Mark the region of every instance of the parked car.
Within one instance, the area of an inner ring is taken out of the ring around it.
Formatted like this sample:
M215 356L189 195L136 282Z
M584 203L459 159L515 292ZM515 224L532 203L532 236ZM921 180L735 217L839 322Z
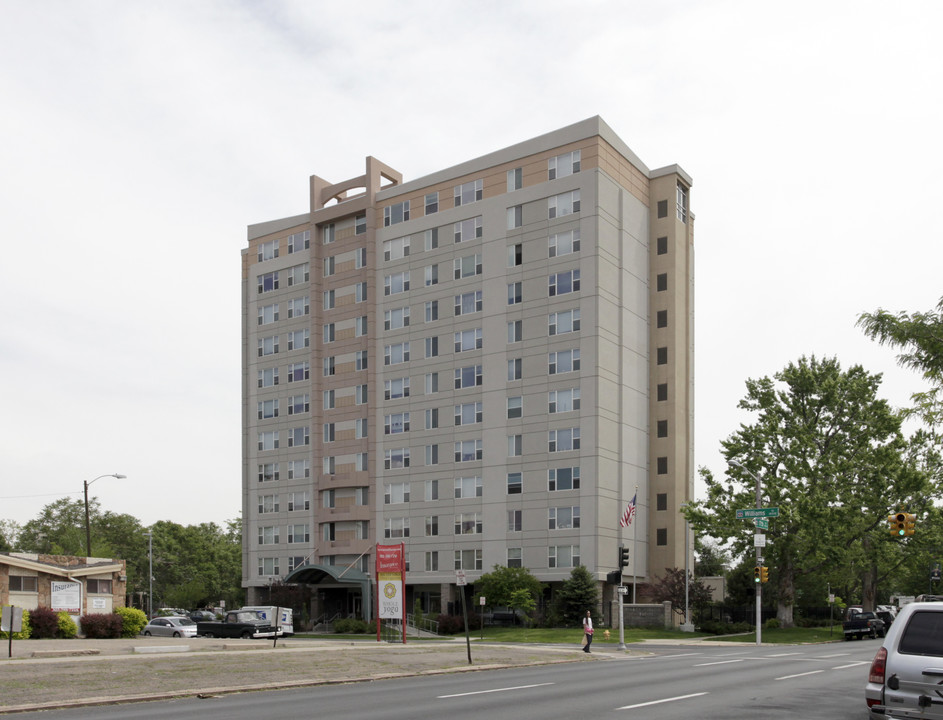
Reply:
M153 615L153 617L166 617L168 616L183 617L187 616L187 610L180 608L159 608Z
M212 621L216 619L216 615L212 612L207 610L193 610L188 615L189 618L196 623L203 621Z
M273 626L266 620L261 620L255 611L239 611L229 611L222 621L201 621L196 625L197 635L202 637L235 638L263 638L283 635L281 630Z
M943 697L940 693L940 683L943 678L943 602L915 602L903 606L872 662L865 691L865 699L872 720L914 718L925 720L943 719Z
M142 635L149 636L188 637L195 637L197 633L197 626L195 622L188 617L178 616L166 616L155 618L149 621L142 631Z
M860 641L866 634L872 638L885 637L885 623L873 612L867 612L858 612L848 618L843 624L844 639L849 640L856 636Z

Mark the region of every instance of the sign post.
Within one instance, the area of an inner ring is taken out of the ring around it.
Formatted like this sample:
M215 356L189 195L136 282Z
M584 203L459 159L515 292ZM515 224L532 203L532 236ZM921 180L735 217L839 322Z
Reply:
M22 628L23 608L16 607L12 606L3 606L0 610L0 630L8 633L9 640L8 657L12 657L12 642L14 632L22 632Z
M472 663L470 648L470 641L467 609L465 595L465 590L467 583L465 572L462 568L456 571L456 584L459 590L461 601L465 630L468 661L470 665Z

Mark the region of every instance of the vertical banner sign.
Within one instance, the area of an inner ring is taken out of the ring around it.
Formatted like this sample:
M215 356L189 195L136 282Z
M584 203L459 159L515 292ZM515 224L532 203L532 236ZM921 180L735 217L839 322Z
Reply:
M377 626L377 640L380 641L381 619L400 619L403 632L403 644L406 642L406 626L404 594L405 580L405 544L393 545L376 545Z

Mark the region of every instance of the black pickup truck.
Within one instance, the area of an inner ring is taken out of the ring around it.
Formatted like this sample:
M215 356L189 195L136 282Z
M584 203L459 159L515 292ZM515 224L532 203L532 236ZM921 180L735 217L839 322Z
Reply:
M870 612L859 612L852 615L843 623L843 632L845 640L849 640L853 637L861 639L866 635L872 638L881 637L885 637L885 624L875 613Z
M267 622L259 619L258 615L254 612L248 611L229 611L223 621L202 621L197 623L197 635L205 637L236 638L270 638L276 635L276 629Z

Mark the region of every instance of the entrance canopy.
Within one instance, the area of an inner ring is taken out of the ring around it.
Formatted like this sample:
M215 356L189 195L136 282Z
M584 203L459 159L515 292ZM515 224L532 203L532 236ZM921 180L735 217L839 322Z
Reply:
M349 567L342 567L330 565L305 565L294 570L282 579L284 583L292 583L313 585L330 584L340 584L359 585L361 590L363 619L367 621L371 619L373 607L370 578L362 571Z

